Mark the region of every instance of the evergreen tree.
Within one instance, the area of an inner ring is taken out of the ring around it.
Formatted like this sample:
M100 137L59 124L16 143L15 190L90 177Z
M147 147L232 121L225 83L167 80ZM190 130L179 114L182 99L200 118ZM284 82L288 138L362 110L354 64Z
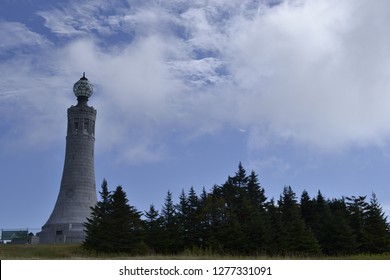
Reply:
M333 199L332 201L328 201L329 208L331 212L331 216L324 218L323 222L326 233L321 241L323 248L324 252L328 255L342 255L353 254L357 252L358 246L354 232L350 224L347 208L344 198L340 199Z
M291 187L284 187L283 193L278 202L279 207L283 226L285 235L283 239L284 246L283 247L286 252L295 253L320 254L320 247L317 240L309 228L307 228L302 217L301 212L298 205L296 196Z
M288 245L287 243L286 234L281 215L279 208L275 204L273 197L267 205L266 228L268 233L270 237L270 242L267 243L266 246L267 253L270 255L282 255L286 253L286 249Z
M265 211L265 206L264 204L267 199L265 195L265 190L261 186L258 181L258 176L253 170L247 179L247 183L245 187L246 192L250 201L252 207L255 208L259 209L261 211Z
M259 185L256 173L252 171L249 177L246 176L246 172L241 163L240 163L234 177L229 176L226 182L221 186L214 186L208 200L208 214L210 222L208 227L210 235L209 242L214 251L236 254L253 254L265 251L269 238L269 234L267 234L265 200L264 189Z
M231 179L233 179L232 182L234 186L245 188L248 180L248 178L246 175L246 171L243 167L241 162L240 162L238 167L238 171L234 174L236 175Z
M366 196L354 196L348 197L346 199L347 210L349 214L350 224L352 228L357 241L360 253L364 251L364 245L367 241L367 234L365 230L364 223L366 216L368 208L368 204L365 200Z
M191 187L188 194L188 200L189 212L192 213L196 212L197 209L199 205L199 199L193 187Z
M300 207L301 209L302 215L306 224L310 229L320 244L324 253L327 251L326 242L327 237L331 234L332 226L327 223L332 217L332 215L328 204L321 192L319 190L316 198L310 199L308 194L304 191L301 197L301 203Z
M245 187L245 195L242 203L244 211L243 215L247 215L247 218L243 220L242 226L245 232L247 240L247 246L246 250L248 254L262 253L267 250L267 244L270 240L270 236L267 231L266 222L266 208L265 201L267 200L264 189L260 185L258 181L257 175L253 170L247 179L247 183Z
M109 216L112 210L112 199L111 194L108 190L107 182L105 178L102 183L101 188L102 189L99 193L102 199L93 207L91 207L91 217L87 218L87 222L84 223L86 236L83 245L85 248L94 250L99 251L109 251L111 247L111 227L110 220Z
M247 209L244 198L244 181L246 185L246 178L242 177L245 171L240 164L239 172L237 172L235 177L228 177L228 180L221 186L215 186L212 194L219 206L219 214L221 218L217 223L218 227L213 227L216 229L215 234L216 238L220 240L219 244L220 248L219 249L226 253L236 254L240 254L244 253L248 245L247 238L243 224L247 223L248 215Z
M179 198L179 204L177 204L175 208L176 210L176 219L178 227L180 239L180 243L179 241L180 246L191 247L189 237L189 204L188 199L184 191L183 189Z
M112 192L108 191L107 180L103 180L100 193L101 198L91 210L91 215L85 224L86 236L83 247L101 252L123 252L135 254L144 253L146 249L153 253L177 254L185 249L193 250L202 249L218 253L251 255L267 253L271 255L311 254L342 255L358 253L382 253L390 251L390 226L374 193L369 203L365 202L366 196L351 197L328 200L319 192L315 198L311 198L305 190L302 194L299 203L291 187L285 187L277 203L272 198L268 203L264 188L259 183L257 175L253 170L248 177L244 168L240 162L234 176L229 176L224 184L215 186L207 193L204 187L199 197L192 186L187 195L183 189L175 206L172 199L172 193L168 191L160 214L152 204L145 214L145 221L141 220L141 213L128 204L128 198L120 185Z
M221 230L219 233L219 238L221 238L223 246L222 248L224 253L232 254L235 255L246 254L249 243L246 237L245 229L243 228L241 223L236 213L230 211L226 211L226 222L222 226Z
M364 252L375 253L382 253L390 251L390 228L384 213L379 203L375 194L373 193L371 197L370 202L367 208L366 216L364 224L366 235L366 242L362 245L362 249Z
M111 229L112 233L111 235L112 239L111 244L111 251L116 252L123 252L134 253L142 247L142 227L141 214L137 211L135 207L128 205L128 200L126 194L121 186L118 186L112 195L112 211L109 215L111 219Z
M177 253L182 249L182 243L180 239L180 234L175 207L173 203L172 194L169 190L167 194L164 205L163 204L161 215L163 223L163 233L162 238L164 246L163 251L170 254Z
M159 212L155 208L153 204L149 207L149 211L145 212L145 219L146 217L145 226L145 240L147 245L152 253L162 253L161 249L163 246L162 242L161 237L163 233L163 222L162 217L159 216Z
M199 204L200 206L204 205L206 200L208 196L208 194L204 186L202 189L202 192L200 196Z
M188 211L187 226L188 234L187 232L188 240L188 244L186 244L186 247L189 248L201 247L203 239L202 238L202 216L199 210L199 199L193 187L191 187L188 194Z
M99 252L116 252L139 253L139 250L142 246L142 231L143 225L140 218L140 214L133 206L129 206L126 194L120 185L112 194L108 191L107 182L104 178L102 185L101 199L92 209L91 216L85 224L86 232L86 237L83 245L85 248L95 250Z
M214 252L221 253L226 252L226 247L225 245L226 241L226 237L225 228L228 221L228 216L227 212L226 203L220 186L215 185L212 190L210 194L207 195L205 200L202 204L203 210L202 214L203 214L205 229L204 233L206 237L204 245L205 245Z
M197 209L195 214L197 218L199 227L198 228L198 235L199 247L203 249L212 249L210 243L212 224L212 213L211 215L212 209L211 196L206 191L203 186L202 192L199 197Z
M307 191L305 189L302 193L300 201L300 206L302 218L303 218L307 226L311 228L313 231L314 224L316 219L314 218L315 214L314 203L311 199Z

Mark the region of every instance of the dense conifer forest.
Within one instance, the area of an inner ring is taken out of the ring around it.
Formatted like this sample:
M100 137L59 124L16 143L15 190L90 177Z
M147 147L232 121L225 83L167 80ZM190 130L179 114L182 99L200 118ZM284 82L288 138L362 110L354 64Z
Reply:
M129 204L126 194L120 185L113 191L109 191L106 179L102 183L99 202L92 209L91 216L86 223L86 238L83 244L85 248L101 252L141 254L177 254L187 251L235 255L300 255L316 256L320 255L339 256L355 254L378 254L390 251L390 225L374 193L368 200L366 196L354 196L328 199L320 191L312 198L305 190L299 198L290 186L286 186L277 201L266 197L264 188L260 184L257 175L253 170L249 175L240 163L234 177L229 176L224 184L214 186L208 191L204 190L198 195L192 187L185 193L184 189L178 198L178 203L174 203L172 195L168 190L164 204L159 212L153 204L144 214Z

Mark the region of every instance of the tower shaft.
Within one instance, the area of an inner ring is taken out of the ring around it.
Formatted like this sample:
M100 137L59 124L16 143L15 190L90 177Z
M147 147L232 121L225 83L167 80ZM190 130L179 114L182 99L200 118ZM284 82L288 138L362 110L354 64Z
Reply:
M68 110L68 120L65 159L63 173L58 197L54 209L39 235L40 237L40 243L81 243L84 239L84 223L91 213L90 207L95 206L97 201L94 168L94 153L95 131L96 111L94 108L87 105L87 99L80 98L77 106L71 106Z

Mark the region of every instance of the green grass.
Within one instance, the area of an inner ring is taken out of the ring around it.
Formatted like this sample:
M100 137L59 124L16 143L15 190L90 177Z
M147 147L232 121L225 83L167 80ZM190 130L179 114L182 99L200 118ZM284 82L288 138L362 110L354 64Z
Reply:
M7 259L79 259L88 258L88 253L84 250L78 245L58 244L60 245L47 245L39 244L33 245L21 244L15 245L9 244L0 245L0 259L4 260Z
M321 256L313 257L295 255L285 256L275 256L271 257L267 256L239 256L212 254L208 252L196 252L186 251L178 255L156 255L134 256L123 254L99 254L83 249L80 245L74 244L44 244L28 245L22 244L18 245L6 244L0 244L0 260L14 260L55 259L59 260L64 259L139 259L146 260L150 259L157 260L178 259L189 260L204 259L202 260L215 259L258 259L281 260L307 260L311 259L328 260L390 260L390 253L374 255L365 254L357 255L334 257Z

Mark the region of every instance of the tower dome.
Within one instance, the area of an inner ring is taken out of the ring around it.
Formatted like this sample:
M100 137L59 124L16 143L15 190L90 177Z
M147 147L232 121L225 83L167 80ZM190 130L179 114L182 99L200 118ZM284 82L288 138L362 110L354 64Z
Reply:
M84 98L88 99L93 93L93 86L88 80L85 76L85 71L83 74L83 77L79 78L81 79L75 83L73 87L73 91L75 95L78 99L80 98Z

